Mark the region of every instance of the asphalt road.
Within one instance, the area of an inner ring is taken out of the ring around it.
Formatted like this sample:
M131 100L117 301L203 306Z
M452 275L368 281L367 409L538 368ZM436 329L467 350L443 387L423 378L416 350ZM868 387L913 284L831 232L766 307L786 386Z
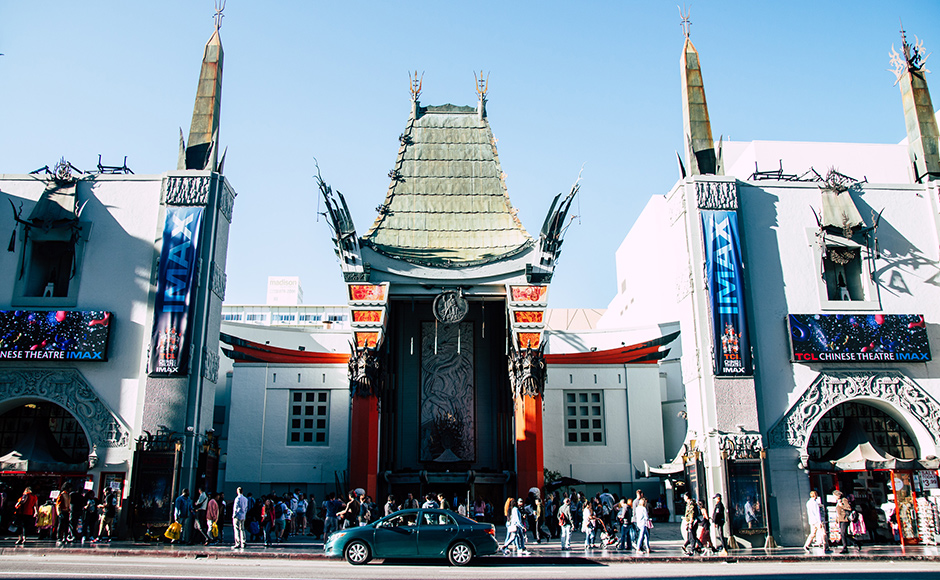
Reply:
M935 562L855 562L679 563L645 563L601 564L583 561L570 565L546 565L520 558L485 557L469 567L455 568L440 564L410 561L374 563L361 567L351 566L342 561L299 561L255 558L246 560L45 555L5 556L0 564L0 579L12 578L33 580L69 578L147 580L207 579L264 580L303 578L307 579L340 580L367 578L371 580L408 580L419 578L458 580L592 580L629 579L686 580L690 577L700 577L708 580L754 578L789 580L936 580L940 577L940 566Z

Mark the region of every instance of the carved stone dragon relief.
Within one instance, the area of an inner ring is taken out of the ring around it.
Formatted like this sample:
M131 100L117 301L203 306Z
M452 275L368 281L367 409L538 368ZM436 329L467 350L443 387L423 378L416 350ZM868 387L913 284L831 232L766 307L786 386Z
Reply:
M82 426L89 438L89 447L109 448L124 447L128 445L129 437L129 429L108 409L77 369L57 369L36 371L28 370L18 371L0 370L0 401L21 398L27 399L34 398L49 400L68 410Z
M822 373L769 433L770 444L774 447L797 447L805 454L808 440L817 422L832 408L842 403L855 399L876 399L886 402L907 413L921 423L930 434L935 444L940 444L940 404L913 381L899 372L890 371Z

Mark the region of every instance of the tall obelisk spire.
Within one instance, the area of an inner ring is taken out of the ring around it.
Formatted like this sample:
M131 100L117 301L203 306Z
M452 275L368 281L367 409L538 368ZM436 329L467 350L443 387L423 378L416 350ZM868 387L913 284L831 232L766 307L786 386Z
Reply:
M689 175L723 174L720 165L720 154L716 154L710 123L698 53L689 37L690 20L688 11L683 14L680 8L685 41L680 63L682 82L683 125L686 154L686 161L689 167Z
M185 151L185 169L218 170L218 146L223 64L223 51L219 33L225 5L224 0L216 0L215 29L205 48L194 107L188 142Z
M899 55L892 45L890 56L901 92L907 133L909 154L914 172L915 181L919 183L925 180L940 180L940 145L938 145L938 126L925 77L925 73L930 72L924 66L927 57L923 56L923 42L915 38L915 45L909 45L902 25L902 47L903 55Z

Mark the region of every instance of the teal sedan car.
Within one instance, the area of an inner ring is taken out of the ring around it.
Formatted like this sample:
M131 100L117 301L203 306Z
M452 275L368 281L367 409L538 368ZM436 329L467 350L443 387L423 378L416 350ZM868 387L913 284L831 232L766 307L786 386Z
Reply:
M325 544L326 555L345 558L351 565L364 565L374 558L446 558L452 566L462 566L468 564L474 557L495 554L498 550L494 525L486 523L480 523L447 510L435 509L410 509L396 512L368 525L340 530L331 534Z

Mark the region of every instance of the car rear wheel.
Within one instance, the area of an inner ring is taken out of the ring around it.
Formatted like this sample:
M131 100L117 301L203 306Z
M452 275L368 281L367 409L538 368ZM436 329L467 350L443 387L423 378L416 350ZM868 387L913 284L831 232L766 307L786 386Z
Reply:
M363 542L358 540L354 540L347 545L344 550L344 556L347 562L353 565L360 565L365 564L371 560L371 553L368 545Z
M463 566L467 564L472 560L473 552L469 544L462 542L457 542L449 548L447 554L449 563L454 566Z

